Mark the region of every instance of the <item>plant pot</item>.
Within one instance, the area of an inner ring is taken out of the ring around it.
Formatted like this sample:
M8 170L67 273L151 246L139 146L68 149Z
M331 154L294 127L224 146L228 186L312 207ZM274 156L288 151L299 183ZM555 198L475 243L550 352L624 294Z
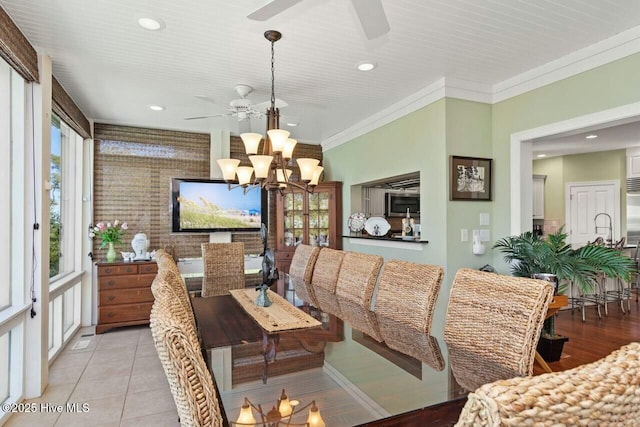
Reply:
M565 342L569 340L569 337L563 336L557 336L553 338L540 337L539 341L537 345L537 351L546 362L554 362L559 360L561 356L563 348Z

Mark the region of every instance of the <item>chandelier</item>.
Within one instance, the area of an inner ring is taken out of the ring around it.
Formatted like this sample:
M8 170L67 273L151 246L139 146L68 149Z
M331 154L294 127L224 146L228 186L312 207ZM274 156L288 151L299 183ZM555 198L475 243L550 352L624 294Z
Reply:
M224 179L230 187L236 183L246 190L251 186L259 186L264 189L282 191L294 187L311 193L318 183L323 170L317 159L305 158L300 158L296 160L300 171L300 182L291 181L290 178L293 171L289 167L292 162L293 153L297 140L289 138L290 132L279 128L280 110L275 106L274 61L274 45L282 36L280 32L273 30L264 32L264 36L271 44L271 93L270 106L267 110L267 129L261 153L258 154L259 145L264 136L257 133L244 133L240 135L252 166L240 166L240 160L231 158L216 160L221 168Z
M240 426L259 426L274 427L280 425L293 426L326 427L314 400L303 407L298 408L299 402L296 400L290 400L283 389L281 395L276 404L272 409L265 414L262 409L261 405L254 405L246 396L238 417L236 421L230 424ZM309 407L309 414L306 422L298 423L292 421L293 416L299 413ZM253 410L256 410L259 414L260 420L256 421Z

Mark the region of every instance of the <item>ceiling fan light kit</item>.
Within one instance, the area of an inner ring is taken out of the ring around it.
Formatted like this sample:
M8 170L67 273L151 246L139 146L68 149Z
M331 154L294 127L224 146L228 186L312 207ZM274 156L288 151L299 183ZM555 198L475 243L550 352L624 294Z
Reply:
M271 43L271 95L270 106L267 110L267 129L262 150L258 155L259 145L263 136L256 133L244 133L240 135L252 166L240 166L240 159L217 159L222 170L224 179L230 188L235 184L240 185L247 191L252 187L260 187L269 191L274 190L283 191L290 187L294 187L311 193L318 183L323 170L317 159L301 158L296 160L300 170L300 182L291 181L292 170L287 168L298 140L289 137L291 132L279 128L280 109L276 107L274 70L274 43L282 38L281 32L270 30L264 33L264 37ZM251 88L245 85L237 85L235 89L241 95Z

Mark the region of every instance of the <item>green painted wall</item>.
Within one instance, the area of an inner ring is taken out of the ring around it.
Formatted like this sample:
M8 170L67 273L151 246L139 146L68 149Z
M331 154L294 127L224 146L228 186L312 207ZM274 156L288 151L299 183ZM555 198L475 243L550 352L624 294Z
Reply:
M635 54L580 74L492 105L492 143L495 166L494 231L494 239L510 235L510 136L514 133L601 111L634 103L640 101L640 54ZM494 265L502 272L508 271L497 251L494 255Z
M564 163L562 155L554 158L535 160L533 162L533 174L546 175L545 186L544 208L545 219L556 219L562 221L558 224L564 224L565 213L564 200L564 178L563 171Z
M626 232L626 192L625 188L626 178L626 149L562 156L546 159L534 160L533 165L534 174L543 174L548 176L545 185L545 219L558 218L561 224L565 224L565 195L567 183L597 181L607 181L614 180L620 182L621 222L621 231L624 236Z
M499 252L489 249L494 241L510 234L510 137L514 133L640 101L640 54L636 54L493 105L463 101L449 98L440 100L393 122L339 146L324 152L325 179L343 181L343 232L347 234L346 221L353 208L359 208L360 202L351 203L360 193L351 188L367 182L417 171L421 174L421 222L424 236L430 243L421 251L364 246L344 241L344 249L379 254L388 259L395 258L444 266L446 276L436 309L435 328L442 319L449 285L457 269L464 266L476 268L488 262L504 273L509 272ZM452 154L493 158L493 202L449 202L449 184L448 180L449 158ZM491 241L487 245L487 255L479 257L471 255L471 242L464 244L460 241L460 229L479 228L479 214L485 212L491 215Z
M451 201L447 199L447 216L444 226L447 231L447 260L445 269L448 279L452 280L456 271L462 267L479 268L488 263L492 262L491 242L485 242L486 251L484 255L473 255L472 250L472 230L483 228L491 229L491 225L480 227L479 222L479 213L488 213L493 219L493 204L489 201ZM492 158L491 143L491 106L487 104L447 98L446 103L446 144L447 158L451 155L486 158ZM469 234L469 241L461 242L461 229L467 229Z
M423 251L366 246L343 240L343 249L382 255L386 259L403 259L411 261L441 265L446 265L446 246L447 242L446 229L442 226L445 222L447 194L445 136L445 100L443 99L340 146L324 152L323 163L327 179L343 182L343 234L348 235L347 223L348 215L360 207L360 191L351 191L352 186L419 170L421 177L421 219L423 239L429 240L429 244L423 246Z

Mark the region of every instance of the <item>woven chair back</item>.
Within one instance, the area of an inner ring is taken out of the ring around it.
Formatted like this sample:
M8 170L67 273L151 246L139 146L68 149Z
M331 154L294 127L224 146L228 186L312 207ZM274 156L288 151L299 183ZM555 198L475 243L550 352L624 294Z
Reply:
M153 305L150 317L150 325L155 346L162 365L168 380L182 426L205 427L217 427L223 425L220 408L212 378L198 347L191 340L181 320L173 315L170 301L156 300Z
M320 247L315 247L308 245L300 244L296 248L295 252L293 256L289 270L289 276L301 279L307 283L311 281L313 270L320 251Z
M371 302L379 273L383 263L383 257L376 255L365 254L354 252L346 252L343 261L338 277L336 288L336 295L342 319L346 321L354 328L366 334L379 341L383 341L374 314L371 310Z
M155 259L159 270L164 269L171 270L179 274L179 270L177 265L173 257L167 252L163 249L156 250Z
M547 282L540 280L509 276L469 269L460 269L455 277L449 299L445 322L444 339L447 345L467 349L480 357L511 369L519 375L531 375L533 370L534 355L548 307L553 297L554 288Z
M201 297L205 297L216 296L228 294L230 289L240 289L245 287L244 264L244 243L240 242L234 242L232 243L204 243L201 245L203 258L204 272Z
M177 281L175 272L160 268L152 284L152 291L155 300L164 307L164 309L169 311L172 317L178 320L184 327L189 337L195 345L199 345L199 341L195 319L185 287Z
M338 304L336 296L336 286L338 279L338 275L345 255L344 251L323 247L319 253L312 274L311 287L315 296L320 309L328 313L341 317L341 313Z
M538 425L577 426L577 425L606 427L621 426L637 426L640 419L640 344L635 342L622 347L606 357L595 362L564 371L549 373L531 377L518 377L486 384L470 394L456 425L460 427L485 426L513 426Z
M391 260L386 262L378 284L374 309L380 326L383 337L392 337L398 325L404 325L415 330L420 333L430 334L433 313L444 274L442 267L433 265L421 264L397 260Z
M307 245L300 244L296 248L289 270L289 278L298 297L304 301L316 307L319 305L316 298L315 293L311 285L311 281L314 267L320 251L320 247L314 247Z

